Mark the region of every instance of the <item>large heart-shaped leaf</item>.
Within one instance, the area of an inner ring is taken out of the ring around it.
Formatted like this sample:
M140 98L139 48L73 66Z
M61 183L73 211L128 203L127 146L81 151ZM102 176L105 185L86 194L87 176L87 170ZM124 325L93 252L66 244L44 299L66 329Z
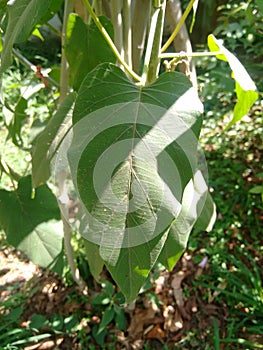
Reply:
M45 267L56 264L60 256L63 246L63 228L60 219L60 213L56 199L49 188L45 184L36 189L34 198L32 198L31 176L28 176L20 179L17 190L14 191L0 190L0 223L1 227L5 232L9 243L23 252L35 263Z
M70 80L73 87L77 90L87 73L93 69L99 64L103 62L115 62L116 58L97 27L93 22L88 25L76 14L70 14L68 21L66 37L65 50L70 69ZM110 21L105 17L101 17L100 21L109 34L113 37L113 27Z
M26 40L32 31L34 27L43 16L46 12L49 6L51 0L15 0L13 1L9 1L7 6L8 12L8 25L6 30L5 37L1 59L1 63L0 72L4 72L8 68L12 62L12 50L14 43L22 42Z
M74 183L82 205L83 214L79 229L84 237L90 241L90 248L87 253L90 261L98 258L98 252L105 263L128 300L134 299L148 274L162 251L171 227L177 227L177 217L181 211L184 189L196 172L196 154L198 138L202 121L201 117L202 105L195 91L184 74L172 72L163 74L151 85L144 87L133 84L121 69L111 64L102 64L87 75L80 88L73 113L73 130L61 146L58 161L68 161ZM189 232L184 231L181 235L177 235L174 255L182 254ZM194 223L190 215L189 219L189 228Z

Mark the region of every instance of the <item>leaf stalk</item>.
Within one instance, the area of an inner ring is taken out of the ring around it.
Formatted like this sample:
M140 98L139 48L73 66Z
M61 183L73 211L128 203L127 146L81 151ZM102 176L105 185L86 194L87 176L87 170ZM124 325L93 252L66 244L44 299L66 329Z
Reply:
M169 38L161 49L161 52L167 51L166 50L172 43L174 39L180 30L188 15L192 9L193 5L196 0L191 0L181 18L173 32Z

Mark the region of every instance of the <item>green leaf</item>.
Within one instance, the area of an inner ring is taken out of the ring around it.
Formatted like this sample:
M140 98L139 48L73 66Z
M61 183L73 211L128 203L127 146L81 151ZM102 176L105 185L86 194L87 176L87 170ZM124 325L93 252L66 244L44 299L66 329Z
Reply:
M10 123L7 127L8 127L9 134L11 135L13 143L18 146L21 146L23 142L22 140L21 131L22 127L27 116L26 113L27 104L27 100L25 98L21 97L15 107L15 109L13 117Z
M100 274L103 270L104 262L100 255L99 250L99 246L87 240L84 240L84 243L85 251L91 273L97 282L101 281L100 280Z
M101 282L102 287L107 295L111 298L113 295L115 291L115 289L112 283L106 280L105 280Z
M256 4L258 7L262 15L263 13L263 0L256 0Z
M114 309L111 304L104 312L99 326L98 333L98 334L102 332L106 327L113 319L115 314Z
M118 330L122 330L122 331L126 330L127 326L127 322L124 308L119 306L115 304L114 303L115 318L116 326Z
M202 121L201 115L202 105L189 81L183 74L174 72L164 73L151 85L144 87L133 84L121 69L111 64L102 64L86 75L80 88L73 114L73 126L69 149L64 151L69 163L73 179L83 206L84 218L80 226L81 234L88 240L97 245L97 251L128 301L134 300L165 245L171 226L178 229L172 243L176 244L177 254L182 254L191 228L196 220L196 216L192 217L186 210L192 209L190 201L185 207L186 223L182 224L177 218L182 209L184 189L196 172L196 160L197 144ZM114 209L114 197L119 204ZM195 193L193 185L190 190Z
M122 248L119 255L117 264L113 265L106 263L107 268L118 285L125 297L127 304L135 300L149 273L156 262L163 247L166 241L170 227L165 232L160 234L159 236L152 240L143 244L137 246L126 248Z
M8 16L8 24L5 35L5 39L2 53L1 58L1 62L0 73L2 73L11 65L12 61L12 49L14 44L21 42L26 41L28 37L38 22L43 16L46 12L48 7L51 0L16 0L12 1L9 1L7 6Z
M71 126L71 116L70 111L74 103L75 97L75 93L70 93L64 100L55 115L51 118L49 122L45 128L37 137L33 148L32 157L32 183L34 188L39 186L44 183L49 179L50 175L50 163L55 153L61 142L67 133Z
M198 217L194 225L194 226L197 230L210 232L212 229L214 225L216 218L216 207L214 202L209 192L207 191L208 192L204 193L200 201L201 203L201 209L199 212L198 208L198 204L197 207ZM204 203L202 203L203 201L204 199Z
M240 120L248 113L251 107L258 98L258 94L257 89L253 81L244 67L236 57L222 45L223 44L212 35L208 35L208 45L210 50L215 52L220 51L220 53L216 57L221 60L228 62L231 68L233 73L233 77L236 83L236 92L238 100L234 108L234 114L233 118L229 124L228 123L227 129Z
M48 319L44 316L40 314L36 314L32 315L29 325L30 328L33 329L40 329L44 327L44 326L48 326Z
M66 55L70 66L70 77L71 85L77 90L87 73L93 69L99 64L103 62L115 62L116 60L114 55L103 37L97 27L93 22L89 26L76 14L70 14L68 21L65 48ZM100 17L100 21L112 38L113 36L113 27L109 19L105 17Z
M92 335L98 344L99 345L102 347L105 345L105 338L107 334L107 330L105 329L101 331L100 332L99 325L95 325L94 327L93 325L92 331Z
M62 223L59 221L60 215L56 200L50 189L46 185L36 188L34 200L32 197L31 176L28 176L20 179L17 190L13 191L0 190L0 225L5 232L9 243L27 255L33 262L42 266L46 267L53 263L62 250L63 232Z
M162 263L168 270L172 270L178 260L185 249L187 244L188 238L194 226L198 229L203 230L211 229L215 220L215 206L208 192L208 189L203 176L200 171L197 171L187 185L184 190L182 201L182 208L177 218L173 224L168 236L167 241L159 257L158 261Z
M50 4L48 8L46 13L45 13L44 17L41 18L41 23L47 23L50 19L54 17L56 13L60 10L63 4L63 0L50 0L49 2Z
M249 193L258 194L259 194L263 193L263 186L256 186L252 187L249 191Z

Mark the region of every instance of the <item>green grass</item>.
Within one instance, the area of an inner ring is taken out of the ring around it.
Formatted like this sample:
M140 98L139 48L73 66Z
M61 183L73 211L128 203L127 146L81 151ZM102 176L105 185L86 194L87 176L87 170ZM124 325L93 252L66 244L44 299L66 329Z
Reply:
M223 115L230 115L228 109L216 110L214 117L207 113L204 120L204 128L201 140L203 146L206 150L205 154L208 165L209 177L209 185L217 208L218 218L212 231L208 233L193 232L189 241L189 247L192 254L201 250L203 255L208 256L209 267L194 284L196 290L203 289L203 296L208 302L212 295L216 295L214 303L228 312L223 329L219 327L218 323L215 318L212 338L213 344L213 349L219 349L224 345L224 349L255 349L263 347L263 288L262 282L263 274L263 237L262 212L263 206L260 194L253 194L248 191L256 185L262 185L262 179L258 176L262 171L263 120L262 107L259 103L253 110L251 116L246 118L228 131L223 131L229 120L224 120Z

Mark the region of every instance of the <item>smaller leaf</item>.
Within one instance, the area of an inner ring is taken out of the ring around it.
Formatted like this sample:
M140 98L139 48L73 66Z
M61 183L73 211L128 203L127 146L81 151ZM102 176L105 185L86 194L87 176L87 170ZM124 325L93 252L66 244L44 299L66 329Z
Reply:
M167 269L171 271L184 251L185 250L190 233L194 227L200 230L211 230L215 221L216 216L215 213L215 205L210 195L209 195L207 186L202 174L198 169L195 174L193 179L191 179L185 188L182 201L182 208L180 213L174 222L171 228L165 245L158 259Z
M238 100L234 108L234 116L230 123L228 124L227 129L240 120L248 113L251 107L258 98L258 94L256 86L253 81L244 67L236 57L222 45L223 44L212 35L208 35L208 45L210 50L215 52L220 51L220 53L216 57L221 60L228 62L231 68L233 73L233 77L236 82L236 92Z
M21 130L24 122L27 116L26 113L27 104L27 100L25 98L21 97L15 107L14 115L12 120L8 127L9 132L12 138L13 143L18 146L21 146L23 142L21 134Z
M39 329L43 327L48 325L48 321L46 317L40 314L36 314L32 315L29 326L30 328Z
M44 41L45 40L43 36L39 30L38 28L35 28L33 32L32 31L32 35L36 36L37 37L42 41Z
M6 321L9 321L14 322L18 321L20 317L23 313L23 311L24 311L22 307L21 306L16 308L11 309L10 313L6 316Z
M77 14L73 13L69 15L66 37L65 50L70 69L70 80L73 87L77 90L80 86L87 73L93 69L99 64L103 62L110 62L114 63L116 60L114 55L103 37L97 27L94 23L87 25ZM109 34L113 37L113 28L111 22L105 17L101 17L100 21Z
M99 246L85 239L83 240L84 244L86 255L91 273L97 282L99 282L100 278L100 274L102 271L104 264L104 262L100 255L99 250Z
M58 147L69 129L71 125L70 110L74 102L75 98L75 94L71 92L64 100L55 115L51 118L49 122L43 131L37 136L35 145L33 149L32 158L32 183L34 188L39 186L44 183L49 179L50 175L50 163Z
M104 341L107 334L107 330L105 328L103 331L99 331L99 327L100 326L96 325L92 328L92 335L98 344L99 345L102 347L102 346L106 344L105 343Z
M117 328L120 330L124 331L127 327L127 322L124 308L117 305L114 305L115 316L115 320Z
M0 225L7 235L7 241L25 254L35 263L43 267L47 267L54 263L61 252L63 244L63 228L60 220L60 214L55 197L49 188L45 185L36 188L34 200L31 196L32 192L31 181L31 177L27 176L20 179L18 183L18 187L15 191L0 190Z
M106 305L110 304L111 300L106 293L102 293L97 295L91 300L91 304L94 305Z
M114 313L114 308L110 305L105 311L102 318L100 325L99 324L98 334L102 332L111 321L113 320L115 312Z
M249 190L249 193L255 194L259 194L263 193L263 186L256 186L252 188Z
M101 282L102 286L102 287L105 291L108 296L111 297L113 296L115 289L112 283L106 280Z
M5 39L1 58L1 62L0 73L2 73L11 65L12 61L12 48L15 43L22 42L26 40L35 26L41 18L46 12L48 7L51 0L14 0L8 2L7 6L8 16L8 24L5 35Z

